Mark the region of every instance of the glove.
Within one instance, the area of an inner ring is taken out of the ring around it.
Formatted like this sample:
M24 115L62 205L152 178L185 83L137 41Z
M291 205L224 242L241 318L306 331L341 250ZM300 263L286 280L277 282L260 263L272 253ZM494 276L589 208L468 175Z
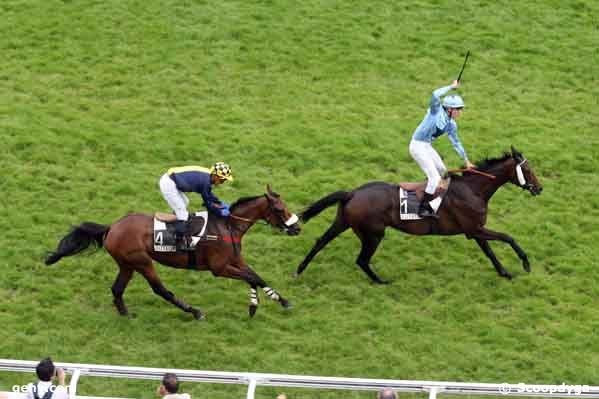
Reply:
M227 217L231 215L230 210L228 205L224 206L220 209L221 216L226 217Z

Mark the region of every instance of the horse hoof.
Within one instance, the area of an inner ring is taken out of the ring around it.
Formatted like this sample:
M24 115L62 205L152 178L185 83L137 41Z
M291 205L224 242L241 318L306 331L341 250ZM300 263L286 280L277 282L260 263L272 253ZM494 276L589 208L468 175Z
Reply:
M128 310L124 305L113 302L116 308L119 315L127 317L129 314Z
M530 265L528 261L527 260L523 262L523 267L526 272L530 273L531 271Z
M203 320L205 319L205 315L199 310L193 309L195 310L192 310L193 317L197 320Z
M502 277L507 278L505 279L512 280L513 278L513 276L511 274L507 273L505 274L503 274Z
M281 302L280 302L283 308L288 309L292 309L293 307L292 303L285 299L281 299Z
M292 278L296 279L299 278L299 274L297 272L293 272L290 274Z
M257 306L252 304L253 305L249 305L248 311L250 318L253 318L257 310Z
M373 281L377 284L386 285L391 283L391 281L389 280L384 280L378 279L380 280Z

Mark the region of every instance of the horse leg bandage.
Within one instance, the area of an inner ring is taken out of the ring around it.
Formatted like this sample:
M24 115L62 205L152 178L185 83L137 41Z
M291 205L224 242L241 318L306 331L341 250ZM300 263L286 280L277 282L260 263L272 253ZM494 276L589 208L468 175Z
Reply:
M257 306L259 302L257 292L257 290L253 288L251 288L250 291L250 303Z
M276 291L271 288L266 286L263 289L266 295L270 297L273 300L277 301L281 298L280 297L276 292Z

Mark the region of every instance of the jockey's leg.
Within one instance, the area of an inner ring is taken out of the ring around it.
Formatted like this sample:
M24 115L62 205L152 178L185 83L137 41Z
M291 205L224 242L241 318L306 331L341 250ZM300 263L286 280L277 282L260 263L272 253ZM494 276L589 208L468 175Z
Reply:
M177 220L175 223L175 237L176 245L178 250L182 250L184 251L189 249L188 223L184 220Z
M164 174L161 178L159 184L162 195L176 215L177 219L175 223L175 237L177 249L182 250L186 250L188 247L187 243L188 239L187 235L188 231L187 221L189 217L187 206L189 200L186 195L178 190L173 180L169 176L168 174Z
M425 193L419 207L418 214L421 217L437 217L429 203L434 197L435 190L441 179L439 171L440 167L445 168L438 154L429 143L421 142L413 140L410 145L410 153L425 173L427 177L427 185L425 189Z
M447 169L444 163L436 150L431 146L429 151L430 157L434 164L436 169L441 177L442 177L446 174L447 170Z

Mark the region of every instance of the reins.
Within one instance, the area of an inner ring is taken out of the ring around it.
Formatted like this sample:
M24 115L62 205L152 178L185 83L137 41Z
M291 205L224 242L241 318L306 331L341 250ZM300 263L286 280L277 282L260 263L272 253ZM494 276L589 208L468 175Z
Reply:
M234 219L248 223L252 223L268 225L268 223L259 219L258 220L254 220L246 218L245 218L231 214L229 217L230 218Z
M254 221L254 220L249 219L238 216L232 214L228 217L235 219L246 222L251 223L255 222Z
M495 179L497 177L493 175L476 169L463 168L459 168L461 169L456 169L448 170L448 173L456 173L465 172L465 171L481 175L487 177L491 179Z

